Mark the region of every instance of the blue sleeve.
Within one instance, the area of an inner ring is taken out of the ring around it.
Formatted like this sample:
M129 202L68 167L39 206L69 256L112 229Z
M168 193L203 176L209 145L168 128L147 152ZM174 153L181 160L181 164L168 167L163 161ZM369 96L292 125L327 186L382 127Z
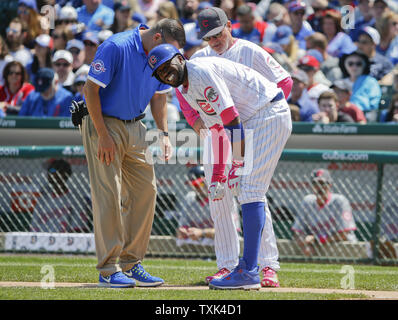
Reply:
M87 78L104 88L111 82L114 76L115 70L117 70L118 64L118 52L116 46L112 42L106 41L98 47L96 54L91 64L90 69Z
M103 18L103 23L104 21L105 25L108 25L109 26L113 24L114 19L114 15L115 15L113 10L111 8L110 10L106 10L106 14L104 14L102 18Z
M382 93L381 94L381 89L379 84L375 78L371 77L370 79L369 77L369 83L370 91L369 98L369 102L371 110L377 110L379 107L380 102Z
M60 115L58 116L62 116L67 117L71 116L70 111L70 107L72 103L73 94L72 96L72 94L68 92L68 94L66 94L62 102L61 107Z
M29 94L23 103L20 110L18 114L20 116L27 116L28 114L29 107L31 102L31 96L32 94ZM33 91L31 92L33 93Z

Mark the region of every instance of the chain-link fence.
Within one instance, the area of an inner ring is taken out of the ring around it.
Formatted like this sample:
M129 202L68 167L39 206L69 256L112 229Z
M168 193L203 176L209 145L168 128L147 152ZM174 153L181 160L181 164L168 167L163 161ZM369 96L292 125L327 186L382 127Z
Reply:
M398 153L318 151L285 150L274 175L267 196L281 260L305 259L309 261L327 261L336 262L349 261L379 263L398 263ZM86 161L82 147L0 148L0 251L95 253L90 196L89 180ZM206 197L206 188L200 168L194 165L172 164L155 164L158 190L157 203L148 256L177 257L215 257L211 230L213 226ZM327 169L332 179L330 193L324 190L326 184L313 185L310 174L315 169ZM324 203L318 203L315 196L310 195L316 193L324 192ZM236 219L239 227L240 214L237 206ZM188 234L189 226L200 232ZM196 155L191 160L196 162Z

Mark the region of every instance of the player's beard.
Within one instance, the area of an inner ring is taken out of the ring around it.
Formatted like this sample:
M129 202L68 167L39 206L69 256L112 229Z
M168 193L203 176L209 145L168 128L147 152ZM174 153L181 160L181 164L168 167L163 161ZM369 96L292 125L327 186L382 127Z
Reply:
M185 64L183 65L178 65L177 68L177 77L176 81L172 84L169 84L172 86L176 88L183 84L185 77Z

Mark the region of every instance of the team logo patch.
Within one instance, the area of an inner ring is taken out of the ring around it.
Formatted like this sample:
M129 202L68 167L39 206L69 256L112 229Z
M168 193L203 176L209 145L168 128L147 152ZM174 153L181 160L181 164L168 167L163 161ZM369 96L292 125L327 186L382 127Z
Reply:
M342 215L344 220L349 221L353 220L352 219L352 215L351 212L347 211L344 211Z
M99 74L106 71L106 69L102 60L95 60L97 61L93 61L91 64L92 69L95 74Z
M201 109L204 112L209 115L214 115L216 114L215 110L214 110L209 102L205 100L196 100L196 101L198 105Z
M213 87L209 86L211 87L207 87L204 92L204 95L207 101L212 102L214 102L213 103L217 101L219 97L218 94Z
M154 55L152 55L150 56L148 61L151 67L154 68L154 64L155 65L157 61L157 57Z

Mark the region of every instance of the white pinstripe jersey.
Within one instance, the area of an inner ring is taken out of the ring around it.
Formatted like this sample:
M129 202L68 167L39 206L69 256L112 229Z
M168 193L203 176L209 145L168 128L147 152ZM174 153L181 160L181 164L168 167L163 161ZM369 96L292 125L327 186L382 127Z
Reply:
M207 127L211 127L215 124L222 124L220 113L230 107L235 106L243 123L247 120L278 94L280 90L275 83L269 81L258 72L243 65L229 60L217 57L201 57L186 61L189 85L186 92L182 87L180 91L191 107L198 111Z
M191 58L191 60L197 57L214 56L220 57L243 64L255 70L272 82L277 83L291 75L266 51L255 43L241 39L237 39L233 45L225 52L221 55L217 54L210 46L208 46L196 52Z

